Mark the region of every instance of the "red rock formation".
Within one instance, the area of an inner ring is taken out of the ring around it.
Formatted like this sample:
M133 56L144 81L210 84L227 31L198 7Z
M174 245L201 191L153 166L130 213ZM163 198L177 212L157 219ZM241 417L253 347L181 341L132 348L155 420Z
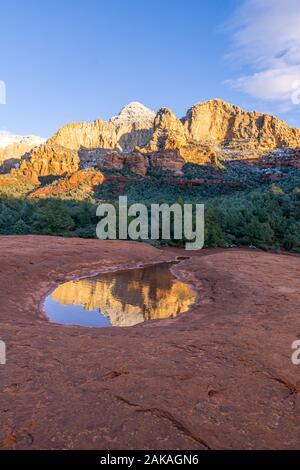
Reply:
M168 172L172 173L177 176L183 175L183 167L185 163L184 159L181 156L178 150L165 150L159 151L154 153L150 155L149 159L151 167L156 170L161 169Z
M159 111L154 121L153 134L149 142L142 151L146 153L166 149L177 149L186 161L201 164L211 163L217 165L222 156L223 146L231 143L234 147L234 153L235 157L247 149L253 150L253 154L260 151L270 151L277 148L286 147L294 148L299 146L300 140L300 130L290 128L281 120L273 116L255 112L247 112L238 107L220 100L211 100L207 102L197 104L190 108L184 118L179 119L169 110L164 108Z
M125 159L124 155L119 152L115 151L113 151L105 154L97 163L97 167L104 170L116 169L120 170L123 169L124 165Z
M142 176L145 176L150 165L153 169L161 169L177 175L182 175L183 173L182 169L185 162L178 150L164 150L162 151L154 152L148 156L137 151L132 152L126 155L115 152L109 152L97 162L97 167L103 170L116 169L122 169L126 163L132 173Z
M136 102L123 109L119 115L107 122L98 120L93 123L80 123L64 126L46 144L33 149L28 157L22 159L19 171L12 170L12 174L23 174L30 182L38 183L40 176L59 175L76 172L79 166L79 153L82 159L81 164L84 168L97 165L100 169L122 169L126 161L132 172L144 177L148 167L146 157L150 157L150 163L153 168L161 168L178 175L182 174L183 161L199 164L209 164L220 166L222 160L258 158L264 153L283 148L298 149L300 144L300 130L290 128L282 121L273 116L255 112L247 112L238 107L219 100L212 100L191 106L184 118L179 119L168 109L162 108L154 118L154 113ZM296 150L294 158L272 160L268 158L271 166L277 165L299 168L299 157ZM129 149L132 153L126 153Z
M136 151L125 155L115 151L111 152L107 152L97 163L97 167L103 170L109 170L113 169L122 170L125 164L129 167L130 171L141 176L145 176L149 166L149 162L147 157Z
M35 136L23 136L15 135L8 133L0 133L0 159L1 171L8 171L14 167L25 154L29 152L35 147L44 143L45 139Z
M19 174L23 175L31 181L38 183L38 176L63 175L67 173L72 173L77 171L79 166L79 157L77 152L58 145L52 145L46 144L35 148L30 154L28 158L23 159L18 170L12 170L12 174Z
M147 172L149 165L149 159L140 153L138 152L132 152L126 157L125 162L129 167L131 172L141 176L145 176Z
M84 185L84 194L86 195L92 192L93 189L97 186L103 184L104 180L104 175L100 171L92 169L86 170L81 170L69 176L59 180L52 184L44 187L40 187L30 194L29 197L34 198L38 198L55 197L64 195L67 196L69 192L83 185Z
M264 156L258 159L251 159L248 163L256 165L266 168L285 168L283 167L291 168L300 169L300 147L295 149L287 149L272 153Z
M258 148L269 149L281 147L295 147L299 145L300 139L300 130L291 128L283 121L271 115L255 112L247 112L239 107L218 99L208 101L191 106L182 122L191 139L198 141L211 141L221 144L227 141L243 142L248 141L248 144L254 148Z

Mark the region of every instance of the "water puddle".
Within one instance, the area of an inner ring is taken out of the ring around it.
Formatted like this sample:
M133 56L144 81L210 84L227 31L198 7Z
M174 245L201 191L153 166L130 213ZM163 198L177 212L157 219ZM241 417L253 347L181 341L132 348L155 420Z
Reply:
M102 274L96 276L68 282L60 285L46 298L44 306L46 312L51 321L62 324L69 324L93 327L122 326L132 326L148 320L155 320L174 317L188 310L190 305L196 301L196 295L191 286L176 279L170 270L170 264L165 263L141 268Z

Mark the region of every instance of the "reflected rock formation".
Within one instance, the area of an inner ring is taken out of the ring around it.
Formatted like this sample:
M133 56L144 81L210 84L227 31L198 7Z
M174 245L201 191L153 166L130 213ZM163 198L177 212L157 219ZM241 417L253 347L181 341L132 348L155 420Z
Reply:
M195 302L196 296L190 285L178 281L171 273L167 264L113 273L109 273L62 284L52 293L51 297L55 302L65 305L78 305L89 311L96 309L108 318L112 326L131 326L144 321L174 317L188 310L189 306Z

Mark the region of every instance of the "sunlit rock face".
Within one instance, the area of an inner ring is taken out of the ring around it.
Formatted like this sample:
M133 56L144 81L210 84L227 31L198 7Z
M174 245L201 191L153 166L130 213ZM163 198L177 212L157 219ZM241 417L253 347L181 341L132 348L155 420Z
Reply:
M66 199L74 199L73 191L81 189L82 194L76 197L79 199L83 199L92 193L95 188L103 184L105 179L103 174L98 170L91 168L87 169L83 169L62 178L49 185L38 187L30 193L28 197L32 199L38 198L59 197L63 197Z
M42 145L46 140L42 138L37 136L25 136L15 135L10 133L0 132L0 161L1 171L9 170L17 166L22 156L37 146Z
M182 119L178 119L171 110L164 108L158 111L154 123L152 137L142 151L147 152L156 152L162 149L178 150L185 161L200 164L211 164L218 165L218 158L230 157L234 158L240 157L242 151L251 150L250 156L259 156L261 152L265 152L284 147L295 148L300 146L300 130L291 128L284 122L273 116L256 112L247 112L239 107L218 99L214 99L196 104L190 108ZM228 145L232 145L231 153L223 151Z
M17 174L23 176L32 183L39 184L39 176L60 175L76 172L79 168L98 167L102 169L122 169L126 160L132 172L144 177L147 173L148 161L140 155L153 157L153 164L181 176L182 170L177 166L187 162L202 165L222 166L222 160L231 160L245 158L257 158L277 149L298 149L300 145L300 130L291 128L284 122L273 116L256 112L246 112L241 108L218 99L214 99L196 104L189 109L184 117L180 119L168 108L161 108L156 114L140 103L133 102L124 107L118 115L106 121L98 119L93 122L72 123L64 126L44 144L38 146L21 157L22 153L18 155L18 160L12 159L3 166L2 171L16 173L14 165L21 168ZM177 153L181 157L182 163L178 162ZM1 138L0 140L0 163L1 161Z
M52 299L61 305L76 305L83 306L87 312L96 309L108 318L112 326L131 326L147 320L154 320L172 317L187 311L190 305L195 302L195 294L190 285L181 282L176 280L166 265L148 267L147 268L102 275L97 277L68 282L58 287L51 295Z
M30 154L21 160L19 169L13 169L12 174L22 175L31 181L38 183L39 181L38 176L63 175L67 173L73 173L78 170L80 160L77 152L61 146L53 144L52 145L44 144L34 148Z
M214 99L205 102L199 103L191 107L182 121L190 137L197 141L205 141L210 140L216 143L222 144L226 141L248 142L253 148L269 150L286 146L291 148L299 146L300 136L300 130L291 128L284 122L274 116L257 112L247 112L238 106L223 101L219 99Z
M133 102L124 107L117 116L113 117L107 122L99 119L91 123L73 123L62 127L52 138L48 140L49 144L57 144L73 150L100 148L108 150L131 151L137 146L143 146L148 142L152 134L155 113L138 102Z

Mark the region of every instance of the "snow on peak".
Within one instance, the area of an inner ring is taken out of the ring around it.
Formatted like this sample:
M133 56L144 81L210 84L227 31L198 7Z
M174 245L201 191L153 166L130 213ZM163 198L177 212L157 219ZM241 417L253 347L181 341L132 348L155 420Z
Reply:
M153 122L155 117L155 112L151 110L142 104L138 102L132 102L122 108L122 109L118 115L111 118L109 121L117 125L124 124L130 124L138 122Z
M9 146L10 145L17 144L34 146L39 145L45 142L45 139L42 138L37 136L31 135L26 136L16 135L9 132L4 131L0 131L0 148L4 148Z

